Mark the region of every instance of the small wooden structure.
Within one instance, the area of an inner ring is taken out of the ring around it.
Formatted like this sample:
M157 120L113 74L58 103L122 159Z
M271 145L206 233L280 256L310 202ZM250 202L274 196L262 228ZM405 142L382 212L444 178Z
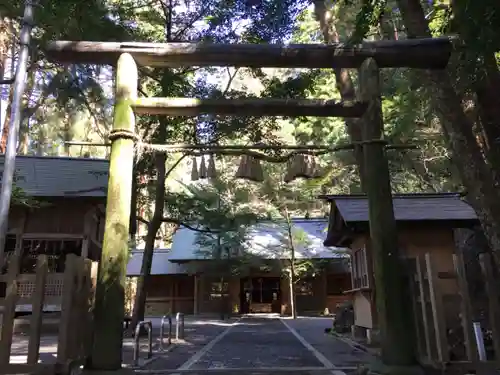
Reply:
M470 289L468 284L469 276L466 271L467 267L462 254L452 254L453 268L450 272L438 272L441 262L439 254L425 253L406 260L409 279L409 288L412 298L412 310L415 324L416 352L421 363L428 364L438 367L445 365L453 367L472 365L476 367L492 368L498 366L500 353L500 311L498 285L492 267L493 262L492 255L488 253L480 254L478 259L482 270L482 280L488 300L488 305L485 318L480 322L483 342L479 344L482 348L478 347L473 325L478 316L473 317ZM484 359L478 354L484 349Z
M1 280L7 283L7 292L5 297L0 299L1 317L0 354L0 374L18 374L37 373L52 374L68 371L68 366L83 364L90 350L92 330L92 319L90 307L92 303L96 268L92 261L71 254L66 257L64 272L62 276L63 287L62 294L49 296L46 292L49 273L48 255L38 255L36 262L36 270L34 274L19 273L21 256L17 255L11 258L7 274L0 276ZM62 305L58 331L57 360L53 363L39 363L40 340L42 336L43 316L44 305L49 303ZM24 364L10 363L11 347L13 343L16 306L20 304L30 304L32 313L30 318L29 335L29 342L27 352L27 360ZM33 283L33 292L26 296L25 291L19 287L27 280Z
M467 290L463 288L466 282L462 256L453 254L453 270L449 272L439 272L439 254L426 253L407 259L408 265L409 285L413 303L412 308L415 325L416 343L416 349L421 363L442 365L451 362L475 362L477 358L477 350L472 329L472 318L470 312L470 301Z
M278 273L260 273L255 272L249 277L231 277L225 280L221 287L221 278L202 274L152 274L147 285L146 315L153 316L160 316L174 312L182 312L186 314L220 314L220 299L225 297L228 301L226 312L234 314L251 313L278 313L282 315L291 315L290 297L288 281ZM350 290L350 273L334 274L321 273L312 277L302 279L296 286L297 309L300 314L309 315L320 315L326 313L333 313L338 305L352 299L350 295L342 294L342 290ZM129 287L132 296L134 287L132 283ZM131 311L131 305L126 310Z
M16 306L16 312L31 312L31 303L22 301L29 301L34 292L34 272L38 255L46 254L49 272L46 281L44 311L61 311L60 302L63 290L65 261L66 254L73 254L97 261L100 256L103 233L105 192L109 162L105 160L61 157L18 156L16 164L16 185L28 196L35 201L33 206L13 205L9 212L9 222L6 245L4 250L5 264L0 274L5 273L12 259L20 257L20 274L18 278L18 293L22 298ZM6 285L0 279L0 298L5 297ZM0 155L0 165L4 159Z
M228 270L215 259L213 250L199 243L196 232L186 228L178 229L172 239L170 261L193 267L197 270L198 287L196 297L197 312L211 312L220 309L219 294L225 294L232 313L279 313L283 315L291 314L291 297L289 292L288 277L284 274L288 268L291 252L287 244L288 233L286 225L277 221L262 221L249 228L244 249L240 252L231 252L221 257L227 260L232 259L233 271L221 287L220 273L228 274ZM337 297L337 304L342 297L333 284L329 289L327 281L346 284L344 279L349 278L349 267L344 249L328 248L323 245L323 235L328 223L327 219L319 218L312 219L292 218L290 224L293 231L299 233L304 242L295 244L295 261L308 261L318 266L308 275L301 275L301 279L296 284L296 307L298 312L304 314L320 314L327 310L333 310L335 306L328 306L328 301L335 303L331 297Z
M170 253L170 249L155 249L153 256L153 260L151 272L146 285L146 294L147 292L145 312L147 316L160 316L180 312L187 314L192 314L196 313L196 303L195 299L197 283L197 277L193 268L183 265L170 262L168 258ZM136 278L140 276L144 250L132 250L130 258L127 267L127 277L129 281L127 288L127 293L130 294L130 301L126 308L128 313L133 312L133 305L135 294Z
M398 225L399 246L401 250L401 267L407 269L408 281L407 292L411 294L412 308L409 312L413 314L415 326L416 352L421 363L441 365L450 362L475 362L477 358L477 351L472 330L472 320L469 293L462 254L457 254L454 239L454 228L468 228L477 224L477 218L473 209L456 194L398 194L393 197L394 214ZM331 202L330 224L326 241L328 245L349 246L351 250L353 282L353 288L350 292L354 298L355 326L353 332L356 337L361 335L373 340L372 332L377 330L377 311L374 298L376 291L374 283L372 246L368 231L368 205L366 197L361 195L324 197Z
M248 247L239 260L234 253L231 277L226 277L222 286L220 276L222 267L218 261L213 258L213 251L200 244L197 239L197 233L187 228L179 228L173 237L171 249L155 249L151 272L147 286L146 314L159 316L172 312L182 312L188 314L220 314L222 297L227 299L227 313L279 313L285 315L291 314L291 305L288 280L283 274L283 268L287 266L289 251L282 243L285 229L282 224L274 222L262 222L253 226L248 235ZM307 259L321 263L321 267L316 267L313 274L301 277L296 286L296 306L299 313L317 315L335 311L337 305L351 299L350 295L343 294L343 290L349 290L351 280L349 262L345 249L326 248L323 244L323 232L329 222L325 219L304 219L294 218L292 221L294 230L300 230L306 240L303 245L297 245L296 252L297 259ZM140 275L143 253L141 249L132 252L127 268L127 276L132 277ZM227 266L223 271L228 276Z

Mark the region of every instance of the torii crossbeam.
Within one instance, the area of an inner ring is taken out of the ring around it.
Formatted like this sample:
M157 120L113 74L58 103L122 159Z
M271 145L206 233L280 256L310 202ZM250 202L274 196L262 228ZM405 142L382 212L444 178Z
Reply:
M324 44L296 44L288 45L266 44L220 44L198 43L150 43L122 42L56 41L49 43L45 51L50 60L68 63L83 63L115 65L121 53L130 53L139 65L163 67L200 66L216 66L288 68L358 68L366 58L374 58L380 68L401 67L431 69L443 69L447 65L452 49L453 38L441 37L388 41L365 42L355 45L340 43L328 45Z

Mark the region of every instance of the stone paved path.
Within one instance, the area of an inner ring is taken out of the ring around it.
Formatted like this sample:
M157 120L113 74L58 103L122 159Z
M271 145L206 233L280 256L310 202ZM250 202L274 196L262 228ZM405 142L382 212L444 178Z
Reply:
M203 318L186 320L185 333L185 341L177 342L166 352L159 352L157 342L160 323L152 319L155 343L153 361L144 361L146 352L146 338L141 338L141 354L140 369L150 375L154 372L159 375L175 374L176 369L192 371L190 375L256 375L287 374L294 375L353 374L355 365L371 360L368 355L331 336L324 335L324 327L330 322L304 318L293 320L274 317L257 317L253 316L227 321L220 321ZM42 338L42 353L41 358L43 362L54 362L57 349L57 338L50 336ZM14 339L11 362L25 362L28 338L19 336ZM123 355L124 365L130 367L133 363L133 340L127 337L124 341ZM336 367L338 371L324 371Z
M294 320L285 318L284 322L301 336L311 345L336 366L357 366L361 364L366 364L378 361L378 358L362 349L362 347L355 347L331 334L325 334L324 329L331 326L331 319L318 317L300 317Z
M189 374L198 375L212 374L237 375L243 374L248 375L258 374L263 375L279 374L304 375L316 375L329 374L340 375L353 373L354 369L352 365L349 369L333 369L337 366L312 346L299 334L295 330L278 318L244 317L225 329L202 348L198 348L192 356L181 365L173 366L172 359L176 357L176 350L172 352L146 366L144 370L150 370L160 373L162 369L180 369L179 375L183 371L190 370ZM324 330L315 333L322 335ZM164 362L170 357L170 363ZM176 371L170 371L172 375Z
M226 335L195 363L190 367L194 369L216 368L220 367L229 368L281 367L321 367L322 365L314 355L302 345L287 327L278 319L243 318L240 322L228 330Z
M234 320L228 321L224 321L205 319L190 319L185 321L185 340L174 345L165 353L154 353L154 360L142 368L149 370L165 370L178 368L195 355L213 340L224 332L227 328L232 326ZM154 321L152 326L155 326ZM158 338L158 335L153 336Z

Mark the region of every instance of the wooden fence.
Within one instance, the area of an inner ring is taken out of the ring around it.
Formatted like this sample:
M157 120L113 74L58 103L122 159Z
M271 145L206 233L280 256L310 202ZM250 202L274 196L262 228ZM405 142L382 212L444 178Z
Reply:
M477 363L479 358L474 331L471 301L463 257L459 255L453 255L454 272L438 272L435 262L431 254L427 254L408 260L410 273L410 290L413 302L413 311L417 343L417 351L420 362L424 364L438 365L458 363ZM488 254L482 254L479 259L483 273L483 277L489 300L488 327L482 327L487 331L492 331L493 345L496 353L494 360L498 361L500 352L500 324L499 315L500 309L498 301L499 290L493 287L494 283L492 268L492 262Z
M93 282L96 268L92 261L71 254L66 257L64 273L55 275L48 272L48 260L46 255L38 255L35 274L19 274L20 264L20 256L14 256L11 261L6 275L0 275L0 281L7 283L5 298L0 298L0 305L2 309L0 344L0 374L16 374L39 373L51 374L64 372L69 364L84 360L87 356L91 343L92 322L90 309L93 296ZM48 303L61 305L61 312L58 326L57 349L57 360L53 363L39 363L44 307ZM27 362L23 364L10 363L12 342L13 344L16 306L28 303L32 305L29 329L29 340L27 354ZM62 286L62 295L54 295L49 279L58 279L58 284ZM29 289L25 286L30 283Z

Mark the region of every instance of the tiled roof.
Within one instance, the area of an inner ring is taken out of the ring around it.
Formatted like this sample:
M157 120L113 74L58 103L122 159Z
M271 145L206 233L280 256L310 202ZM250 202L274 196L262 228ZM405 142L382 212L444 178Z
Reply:
M298 233L298 236L305 238L305 241L297 245L295 256L299 259L323 259L340 258L345 255L345 248L326 247L322 244L326 235L326 230L328 223L327 219L293 219L292 230ZM249 230L245 247L248 253L265 259L287 259L290 257L289 250L283 244L288 239L286 227L285 223L273 222L263 222L256 225ZM171 254L169 258L172 261L183 261L205 259L210 259L212 252L208 249L202 249L198 239L199 233L186 228L181 228L177 230L172 239Z
M25 193L31 196L42 197L106 197L107 188L109 161L102 159L59 157L17 156L16 161L15 182L17 186L24 190ZM0 155L0 184L3 170L4 156Z
M457 194L445 193L441 194L401 194L393 196L393 204L395 217L397 221L460 221L477 220L476 214L472 207L467 203ZM368 201L365 195L328 195L321 198L335 203L343 219L346 223L353 222L368 222Z
M189 266L175 263L169 261L170 249L154 249L153 260L150 275L189 274ZM139 276L140 274L142 263L144 250L133 250L130 256L127 267L127 276Z

